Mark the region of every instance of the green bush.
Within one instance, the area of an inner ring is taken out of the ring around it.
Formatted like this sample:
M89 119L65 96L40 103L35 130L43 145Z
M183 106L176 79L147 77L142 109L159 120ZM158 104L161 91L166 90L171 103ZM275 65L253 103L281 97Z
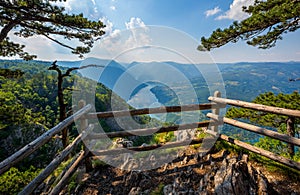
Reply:
M35 167L31 166L29 169L24 172L19 171L17 168L13 167L11 169L0 176L0 194L4 194L7 195L12 194L16 194L19 192L28 184L39 174L40 170L41 169L36 169Z

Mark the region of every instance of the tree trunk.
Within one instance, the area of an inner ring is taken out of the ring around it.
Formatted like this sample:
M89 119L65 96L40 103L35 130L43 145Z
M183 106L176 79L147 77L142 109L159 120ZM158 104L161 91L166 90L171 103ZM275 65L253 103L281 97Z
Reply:
M60 110L59 117L59 121L62 121L67 118L66 109L66 104L64 103L63 86L62 87L63 81L63 76L60 74L58 74L58 94L59 110ZM68 128L64 128L62 132L62 141L64 149L66 147L67 147L69 141L68 136Z
M289 117L286 122L287 126L287 134L292 137L296 136L295 135L295 126L294 128L295 118L293 117ZM293 157L295 153L294 146L294 144L288 144L288 153L289 153L291 157Z

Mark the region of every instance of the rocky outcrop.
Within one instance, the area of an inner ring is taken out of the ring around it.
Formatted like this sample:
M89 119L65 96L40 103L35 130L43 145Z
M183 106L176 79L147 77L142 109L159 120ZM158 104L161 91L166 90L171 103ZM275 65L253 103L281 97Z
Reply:
M95 173L90 173L90 178L83 183L75 194L88 194L94 191L112 194L129 194L133 195L138 194L156 194L175 195L184 194L188 195L199 194L218 194L222 195L233 194L247 194L251 195L278 194L272 188L265 176L257 169L252 166L247 160L247 156L234 156L230 155L225 152L218 152L220 153L207 155L202 158L194 155L184 155L179 157L172 162L164 166L154 170L144 171L126 171L115 168L109 166L104 169L102 168Z
M268 194L268 192L272 191L268 185L268 182L265 176L249 164L248 164L246 160L240 160L236 157L225 157L220 165L216 164L212 160L209 166L211 167L210 171L203 175L204 176L200 179L198 189L192 189L185 186L189 186L189 177L185 178L181 176L175 178L172 184L166 185L163 190L164 194L216 194L220 195L237 194L250 195L257 194L261 195Z

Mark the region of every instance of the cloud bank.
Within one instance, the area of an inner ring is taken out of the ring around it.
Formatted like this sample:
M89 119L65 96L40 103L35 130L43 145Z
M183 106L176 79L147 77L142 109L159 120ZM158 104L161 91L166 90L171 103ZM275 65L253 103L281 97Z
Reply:
M233 2L230 6L230 9L224 13L224 14L217 17L216 19L218 20L227 19L238 20L242 20L250 16L246 13L242 11L242 7L245 6L253 5L254 4L254 0L233 0Z
M207 10L205 13L206 17L212 16L215 15L221 11L222 10L218 7L213 8L215 9Z

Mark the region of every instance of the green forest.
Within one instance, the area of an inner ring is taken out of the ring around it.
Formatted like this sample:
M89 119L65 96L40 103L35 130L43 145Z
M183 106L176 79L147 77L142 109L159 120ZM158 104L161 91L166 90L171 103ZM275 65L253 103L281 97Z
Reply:
M33 62L18 61L0 60L0 115L0 162L6 158L28 143L29 143L46 131L59 123L58 118L59 108L57 98L57 73L48 69L51 63L35 61ZM58 151L62 149L62 145L59 139L53 138L50 142L46 144L40 149L28 157L17 166L1 176L1 185L0 193L19 192L32 178L37 172L51 161ZM109 110L111 91L100 84L96 88L95 104L99 111ZM63 87L72 87L74 80L80 76L75 74L64 80ZM69 105L68 110L71 111L71 92L66 90L64 95L66 104ZM79 133L74 126L70 130L70 135L71 139ZM88 88L88 83L82 78L81 85ZM105 121L101 121L104 127L110 128L105 123Z

